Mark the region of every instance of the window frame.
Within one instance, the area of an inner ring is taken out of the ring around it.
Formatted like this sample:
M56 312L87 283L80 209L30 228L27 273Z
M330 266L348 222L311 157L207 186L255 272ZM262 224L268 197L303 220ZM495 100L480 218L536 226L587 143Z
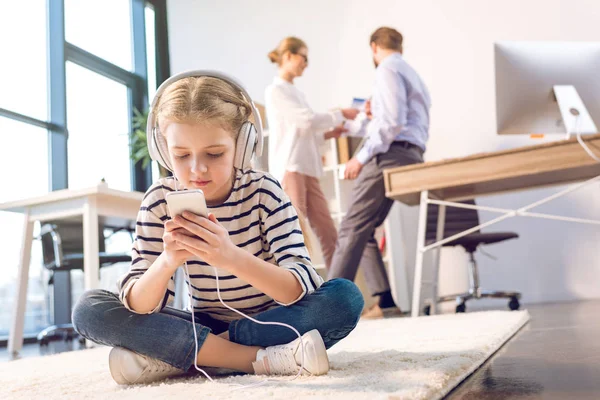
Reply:
M128 71L80 48L66 41L65 32L64 0L46 0L47 20L47 36L48 110L47 121L42 120L6 109L0 107L0 116L44 128L47 132L48 148L48 192L68 188L68 130L66 112L66 62L70 61L90 70L127 86L129 100L128 111L130 132L133 132L133 109L145 110L149 104L147 84L147 66L145 20L145 8L147 4L153 7L155 15L155 27L156 57L153 61L156 65L156 78L158 86L170 75L166 0L130 0L132 27L133 71ZM67 310L65 299L58 298L57 293L71 293L66 279L57 279L55 283L55 300L54 309L55 323L69 322L71 310ZM141 162L135 163L130 159L131 177L131 190L144 191L152 184L151 166L142 169ZM5 341L0 341L0 346L5 345Z

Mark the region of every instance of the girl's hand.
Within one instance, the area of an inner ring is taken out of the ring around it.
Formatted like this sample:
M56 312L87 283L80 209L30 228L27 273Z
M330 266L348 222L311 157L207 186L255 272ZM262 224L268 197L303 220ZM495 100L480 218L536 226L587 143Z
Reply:
M175 268L184 263L186 260L194 257L194 255L188 251L176 241L174 235L179 234L187 235L191 234L171 220L165 223L163 237L163 255L170 267Z
M232 242L226 229L220 224L212 213L206 218L197 215L186 211L181 215L177 215L173 220L175 224L184 229L184 231L177 231L173 233L177 245L211 265L217 267L226 269L235 264L237 255L240 249ZM190 232L194 236L189 236Z

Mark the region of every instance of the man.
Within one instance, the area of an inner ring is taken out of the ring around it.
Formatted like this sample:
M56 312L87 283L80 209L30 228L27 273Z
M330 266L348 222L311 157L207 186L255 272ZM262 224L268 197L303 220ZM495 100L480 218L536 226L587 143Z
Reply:
M375 228L383 223L393 203L391 199L386 198L383 176L384 169L422 162L428 136L429 122L430 95L425 85L417 73L402 57L402 35L394 29L382 26L371 35L370 43L376 68L374 89L370 105L372 116L366 127L364 145L346 165L345 179L356 179L353 186L351 204L338 232L338 239L327 279L342 277L353 281L360 264L369 290L375 296L379 296L379 302L363 313L363 318L380 318L389 314L399 313L391 294L389 282L381 255L374 237Z

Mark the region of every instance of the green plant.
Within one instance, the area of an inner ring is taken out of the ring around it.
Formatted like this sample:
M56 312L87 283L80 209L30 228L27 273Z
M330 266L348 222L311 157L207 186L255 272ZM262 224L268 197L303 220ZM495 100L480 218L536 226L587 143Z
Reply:
M151 160L147 143L146 129L148 114L148 110L141 112L136 108L134 108L134 112L132 124L134 129L131 138L131 159L135 162L142 162L142 168L147 168ZM160 177L165 177L169 175L169 172L159 164L158 166Z
M141 112L136 108L134 108L133 122L133 133L131 139L131 158L135 163L142 161L142 168L146 168L151 160L149 153L147 144L146 129L148 111Z

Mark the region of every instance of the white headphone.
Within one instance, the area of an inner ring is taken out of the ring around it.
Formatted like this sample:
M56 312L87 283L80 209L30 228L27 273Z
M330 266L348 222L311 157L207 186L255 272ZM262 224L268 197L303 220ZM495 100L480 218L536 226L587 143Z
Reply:
M243 124L237 137L236 150L234 160L234 167L243 170L250 168L252 158L255 154L258 158L262 155L263 143L263 138L262 125L260 115L250 96L243 86L234 78L220 72L208 70L191 70L173 76L164 81L157 90L151 105L147 121L147 141L150 157L172 172L174 171L169 157L167 144L165 139L158 129L155 113L155 108L157 103L165 89L172 83L181 79L189 77L213 77L224 81L232 85L239 90L246 100L250 103L255 123L247 121Z

